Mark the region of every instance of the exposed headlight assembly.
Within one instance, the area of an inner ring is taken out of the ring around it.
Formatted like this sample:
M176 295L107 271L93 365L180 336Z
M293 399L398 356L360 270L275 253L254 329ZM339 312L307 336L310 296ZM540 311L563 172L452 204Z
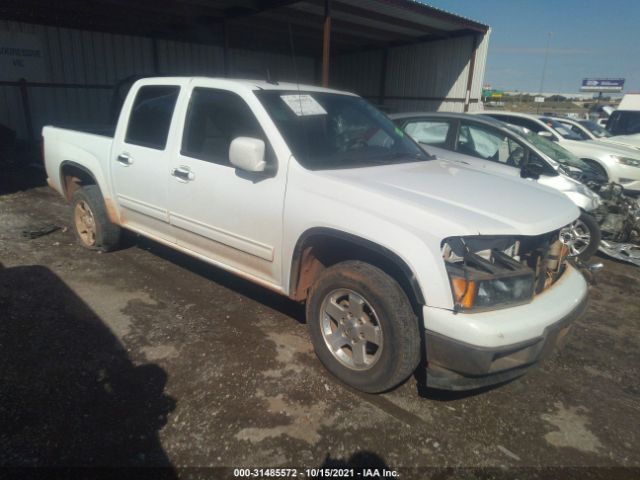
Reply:
M521 263L518 256L519 242L509 237L452 237L443 241L443 254L449 278L456 311L478 311L499 309L530 302L533 297L536 283L534 270Z
M611 158L618 163L623 165L635 167L640 167L640 159L636 159L627 157L623 157L614 155L611 155Z

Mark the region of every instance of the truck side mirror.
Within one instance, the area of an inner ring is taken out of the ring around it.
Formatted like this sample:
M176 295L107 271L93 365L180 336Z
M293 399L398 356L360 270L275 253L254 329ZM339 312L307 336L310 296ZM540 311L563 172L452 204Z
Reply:
M265 142L261 139L246 137L237 137L230 143L229 154L230 163L237 168L249 172L262 172L266 170L265 151Z

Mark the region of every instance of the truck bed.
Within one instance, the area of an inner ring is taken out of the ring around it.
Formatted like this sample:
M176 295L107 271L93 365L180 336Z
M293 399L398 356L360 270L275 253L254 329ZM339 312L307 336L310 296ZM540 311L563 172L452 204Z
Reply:
M104 188L103 192L107 192L104 180L104 172L108 171L108 161L111 150L114 130L112 126L84 125L81 130L65 128L56 126L45 126L42 131L45 166L50 185L59 192L63 193L63 188L61 176L61 168L65 163L70 162L77 164L93 174L98 185Z
M58 124L53 126L53 127L61 129L97 135L104 136L112 138L115 134L116 125L112 124Z

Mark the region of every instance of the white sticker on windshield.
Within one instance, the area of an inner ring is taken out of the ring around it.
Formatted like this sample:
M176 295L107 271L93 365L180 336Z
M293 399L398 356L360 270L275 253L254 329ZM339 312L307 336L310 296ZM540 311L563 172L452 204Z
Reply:
M325 115L327 113L321 105L309 94L292 94L290 95L281 95L282 99L293 112L298 116Z

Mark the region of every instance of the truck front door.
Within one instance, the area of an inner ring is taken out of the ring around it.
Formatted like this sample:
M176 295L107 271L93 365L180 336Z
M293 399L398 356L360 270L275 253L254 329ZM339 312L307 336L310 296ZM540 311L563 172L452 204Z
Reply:
M253 280L277 287L281 282L281 263L279 246L282 238L282 212L285 192L286 170L282 165L278 168L276 155L262 126L245 100L238 94L230 91L205 87L194 87L191 92L189 103L179 115L184 118L184 130L180 146L170 166L169 189L169 214L174 235L179 245L231 270L248 274ZM265 142L266 159L269 166L268 173L249 173L235 168L229 161L229 148L232 140L238 137L258 138Z

